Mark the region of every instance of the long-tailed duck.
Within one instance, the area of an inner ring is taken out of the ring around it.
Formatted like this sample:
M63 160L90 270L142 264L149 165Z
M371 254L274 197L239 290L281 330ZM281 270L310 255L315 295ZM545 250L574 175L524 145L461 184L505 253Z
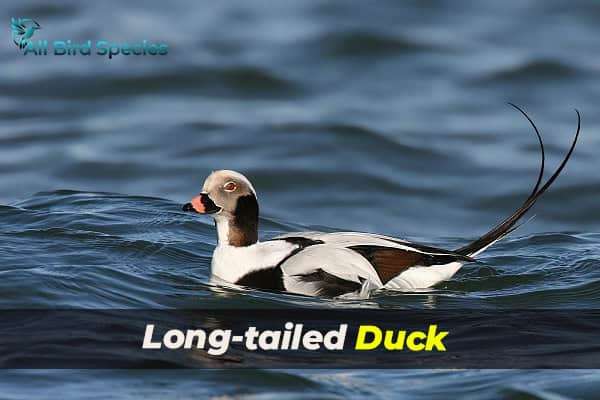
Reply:
M268 290L283 291L303 295L332 297L352 293L366 298L373 291L381 288L403 290L427 288L450 278L466 263L475 261L474 257L518 227L516 223L534 204L560 174L574 150L580 132L580 115L577 109L578 127L569 151L562 162L546 183L542 184L545 158L541 135L532 120L520 109L513 105L526 117L536 133L541 149L541 166L537 181L531 194L514 213L476 240L455 250L444 250L378 234L351 232L326 233L316 232L288 233L260 243L258 234L259 212L256 191L248 179L240 173L229 170L219 170L210 174L204 183L202 192L189 203L183 206L183 210L211 215L215 219L218 242L212 258L212 275L218 279L243 286Z

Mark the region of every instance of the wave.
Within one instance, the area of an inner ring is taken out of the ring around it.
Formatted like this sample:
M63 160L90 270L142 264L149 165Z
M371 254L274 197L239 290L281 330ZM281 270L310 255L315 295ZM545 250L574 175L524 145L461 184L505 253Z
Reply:
M552 60L535 60L523 62L512 66L497 69L488 73L480 80L480 83L496 83L516 82L538 80L554 80L571 78L575 76L580 77L583 72L580 67L575 67L564 62Z
M404 38L371 31L343 31L341 32L332 32L321 35L312 41L312 46L318 46L327 55L334 58L352 58L373 57L377 56L381 57L393 55L408 54L433 49L435 46L412 39Z
M164 94L172 93L199 94L212 97L292 98L300 95L304 92L293 81L263 67L247 65L223 66L193 65L175 69L163 70L159 69L151 73L131 75L125 72L119 75L102 77L98 76L86 82L86 90L80 90L78 86L65 85L64 82L69 81L74 77L59 74L51 77L46 76L41 80L32 79L25 82L0 81L0 90L10 93L15 93L24 98L36 97L58 99L92 99L128 97L133 95L154 94L159 86ZM45 90L39 91L40 84L44 86Z
M478 264L468 264L451 280L430 289L413 293L381 292L367 302L349 299L322 300L251 290L211 287L209 274L212 249L215 242L214 230L210 219L181 212L179 203L152 197L59 190L45 192L11 205L0 207L3 264L0 269L5 279L0 281L0 293L11 293L11 302L44 307L67 303L93 305L99 307L129 306L152 307L190 307L201 297L219 305L225 297L229 306L253 305L326 307L420 307L433 308L456 307L468 308L489 307L592 307L600 305L600 258L596 255L600 234L584 234L576 232L551 232L512 238L501 242L482 255ZM270 235L313 228L272 218L268 216L260 220L264 231ZM18 282L21 299L4 285ZM62 289L67 299L59 300ZM445 239L447 243L458 239Z

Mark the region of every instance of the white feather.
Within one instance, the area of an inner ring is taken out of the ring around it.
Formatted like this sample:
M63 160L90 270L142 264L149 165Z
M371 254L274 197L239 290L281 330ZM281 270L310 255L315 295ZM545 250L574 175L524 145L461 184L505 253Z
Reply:
M353 232L326 233L318 232L302 232L281 235L272 240L244 247L236 247L220 243L215 250L212 263L212 272L216 277L229 282L235 282L248 273L280 265L286 290L293 293L313 296L318 295L323 283L303 280L300 276L314 273L320 269L329 274L344 280L361 284L361 288L355 293L361 297L367 297L374 291L381 288L404 290L427 288L452 277L463 266L462 262L452 262L444 265L416 266L408 269L384 284L370 262L357 252L349 248L353 246L379 246L419 252L426 254L444 254L425 252L411 246L409 242L381 235ZM323 243L309 246L292 255L300 246L282 239L291 237L300 237Z
M386 283L384 287L387 289L404 290L422 289L431 287L442 281L450 279L463 265L461 262L453 262L451 263L442 265L420 266L411 267Z
M250 246L240 247L219 244L214 250L211 269L214 275L224 280L231 282L235 282L245 275L251 272L266 268L270 268L277 265L294 250L299 246L281 240L274 241L260 242Z
M309 295L313 295L318 294L319 282L304 282L299 276L310 274L320 269L329 274L344 280L361 284L365 279L372 284L370 285L380 289L383 285L376 272L368 261L353 250L348 249L341 247L337 247L326 244L310 246L283 262L281 266L284 278L284 285L288 291Z
M375 246L387 247L419 252L429 254L438 254L436 253L428 253L417 249L411 246L409 242L403 240L382 235L368 233L354 232L336 232L332 233L314 232L298 232L278 236L275 238L298 237L304 237L313 240L319 240L325 243L333 246L346 247L366 245Z

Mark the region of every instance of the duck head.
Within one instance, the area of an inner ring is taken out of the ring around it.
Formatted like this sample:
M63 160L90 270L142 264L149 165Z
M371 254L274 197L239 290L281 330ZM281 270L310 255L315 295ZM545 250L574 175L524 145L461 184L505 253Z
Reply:
M258 240L258 214L259 210L256 193L251 183L245 176L238 172L230 170L219 170L212 173L206 178L201 193L183 206L183 210L203 214L207 214L214 218L216 226L219 245L226 245L240 247L255 244Z

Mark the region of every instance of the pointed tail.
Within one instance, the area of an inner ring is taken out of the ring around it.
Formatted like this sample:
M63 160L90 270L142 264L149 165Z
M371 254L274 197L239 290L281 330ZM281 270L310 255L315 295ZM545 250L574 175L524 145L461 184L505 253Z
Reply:
M570 148L563 161L549 179L540 187L544 174L545 158L544 147L542 139L538 129L529 116L519 107L511 103L508 103L521 113L529 122L536 134L541 148L541 166L537 181L531 194L515 212L478 239L454 251L459 254L467 256L474 256L480 253L499 240L518 228L517 223L524 214L534 205L536 201L551 185L560 174L567 163L573 152L580 133L580 112L575 108L578 120L576 133Z

